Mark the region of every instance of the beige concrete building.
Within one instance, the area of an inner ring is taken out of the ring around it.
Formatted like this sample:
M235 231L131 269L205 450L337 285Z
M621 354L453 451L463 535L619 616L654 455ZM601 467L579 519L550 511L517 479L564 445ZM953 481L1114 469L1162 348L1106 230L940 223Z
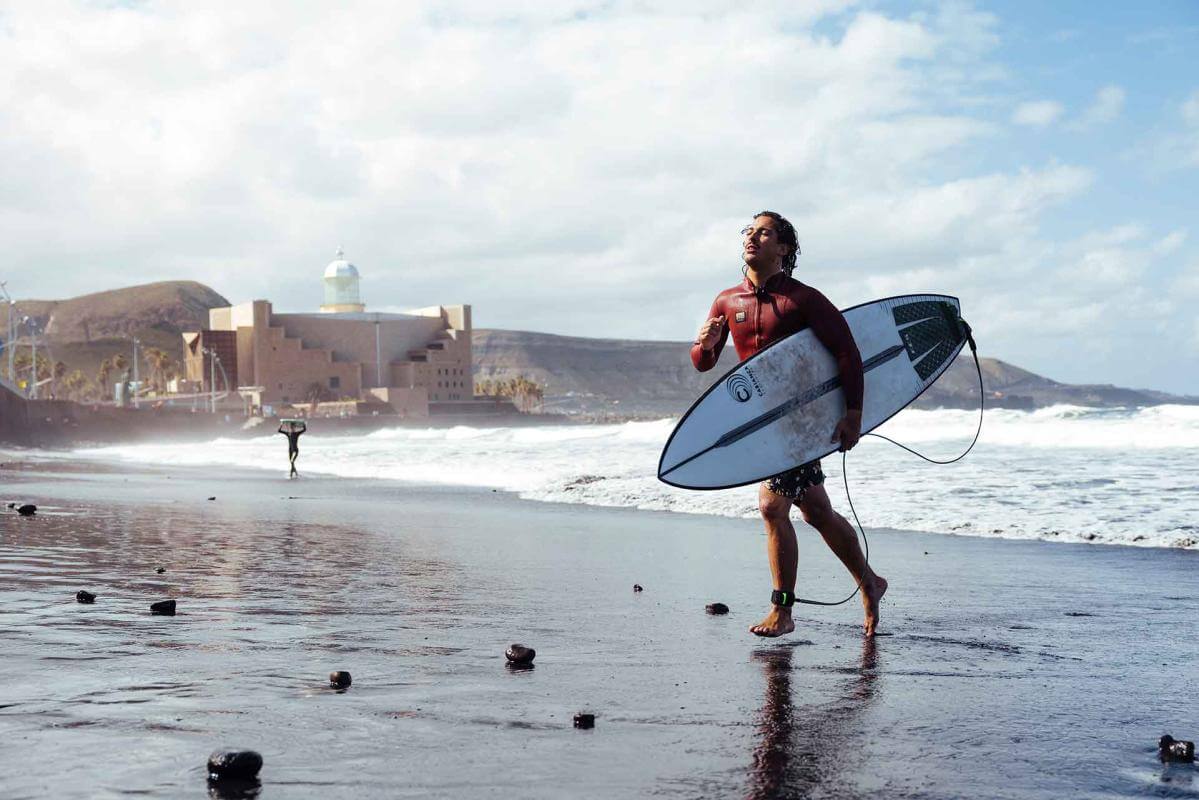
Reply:
M222 364L230 359L229 349L205 348L204 341L226 341L235 337L235 369L224 372L236 375L238 391L255 405L281 407L318 401L367 401L388 404L395 412L409 416L427 416L430 403L469 405L473 398L471 367L471 310L469 305L435 306L402 313L367 313L359 295L359 273L340 251L325 271L325 300L319 313L276 313L267 300L257 300L230 307L210 309L208 330L184 334L188 374L207 384L213 372L207 359L214 351Z

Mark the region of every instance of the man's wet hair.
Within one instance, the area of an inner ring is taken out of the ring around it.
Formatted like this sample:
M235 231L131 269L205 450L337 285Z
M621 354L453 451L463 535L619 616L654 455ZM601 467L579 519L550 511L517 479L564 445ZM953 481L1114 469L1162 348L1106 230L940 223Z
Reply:
M800 252L796 229L787 219L777 212L766 210L755 214L754 218L765 216L774 220L776 224L775 228L780 242L790 247L790 252L783 258L782 269L790 277L796 265L796 259Z

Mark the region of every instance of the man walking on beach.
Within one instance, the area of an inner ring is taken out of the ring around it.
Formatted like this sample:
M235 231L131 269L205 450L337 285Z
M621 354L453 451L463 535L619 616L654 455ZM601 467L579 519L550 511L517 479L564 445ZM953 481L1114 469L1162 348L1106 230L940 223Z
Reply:
M850 330L839 310L821 293L791 277L799 250L795 227L777 212L763 211L743 231L744 281L718 294L691 350L692 362L700 372L713 369L731 332L738 356L743 362L766 346L808 327L837 360L846 406L845 414L831 433L840 450L847 451L857 444L860 434L864 379L861 357ZM879 620L879 604L888 584L870 568L858 543L856 532L844 517L834 511L823 487L824 477L818 459L780 474L761 484L759 491L759 509L765 524L769 562L774 584L772 608L763 621L749 629L755 635L773 637L793 632L792 610L798 560L797 538L790 517L791 506L798 505L804 520L818 530L828 546L846 566L860 586L865 613L865 634L873 637Z
M299 452L298 447L298 439L306 430L306 423L301 420L282 420L278 432L286 436L288 441L288 452L290 467L289 479L298 477L296 466Z

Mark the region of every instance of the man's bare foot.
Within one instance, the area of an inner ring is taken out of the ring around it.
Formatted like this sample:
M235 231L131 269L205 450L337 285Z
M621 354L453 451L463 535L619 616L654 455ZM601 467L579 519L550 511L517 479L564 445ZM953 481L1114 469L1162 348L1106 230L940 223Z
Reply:
M862 600L865 612L865 635L869 637L875 635L879 620L879 604L888 587L888 582L882 577L874 575L870 581L862 583Z
M775 606L763 621L749 629L753 634L764 637L778 637L793 632L795 628L789 609Z

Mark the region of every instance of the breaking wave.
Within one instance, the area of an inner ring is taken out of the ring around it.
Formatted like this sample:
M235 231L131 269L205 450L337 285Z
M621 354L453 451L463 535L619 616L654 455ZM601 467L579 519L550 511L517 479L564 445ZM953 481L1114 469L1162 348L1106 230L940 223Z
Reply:
M1199 488L1193 478L1199 447L1199 406L1165 406L1143 409L1100 409L1058 405L1032 412L988 410L979 444L964 461L945 467L930 465L878 439L866 437L846 462L856 505L864 525L957 534L1199 549ZM690 493L656 481L657 459L676 419L617 424L508 427L392 428L354 437L305 437L299 464L303 473L501 489L531 500L732 516L756 516L756 487ZM219 440L198 446L140 444L75 451L78 457L157 464L224 465L285 471L285 447L280 436ZM906 410L878 431L940 459L962 451L973 435L978 412L949 410ZM839 455L823 462L834 504L844 506Z

